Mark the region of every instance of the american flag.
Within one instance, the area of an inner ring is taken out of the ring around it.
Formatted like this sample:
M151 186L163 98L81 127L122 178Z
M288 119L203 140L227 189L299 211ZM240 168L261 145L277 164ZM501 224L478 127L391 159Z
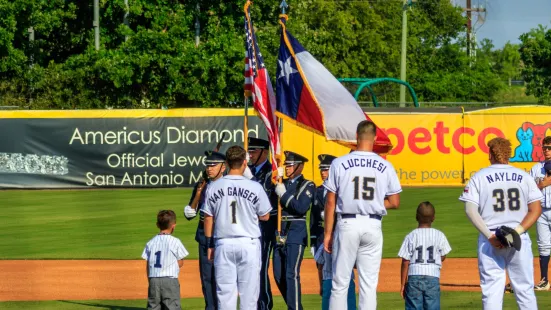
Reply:
M246 52L245 59L245 96L252 96L253 105L258 114L265 125L267 131L271 149L272 175L274 183L277 176L277 160L281 154L281 150L279 132L276 115L276 102L273 89L271 83L263 58L258 46L257 39L252 22L250 18L250 1L247 1L245 8L245 32L246 36L245 45Z

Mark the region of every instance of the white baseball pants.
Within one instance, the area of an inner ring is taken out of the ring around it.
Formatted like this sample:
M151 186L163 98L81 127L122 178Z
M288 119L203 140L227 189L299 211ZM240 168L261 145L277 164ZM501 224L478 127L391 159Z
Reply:
M334 234L332 252L332 259L333 276L329 310L338 310L347 309L348 288L350 283L352 273L355 263L358 271L359 283L359 310L367 310L376 309L377 305L376 292L378 281L382 255L383 237L382 239L381 221L357 214L356 218L342 218L338 215Z
M260 290L261 248L260 239L244 238L233 238L229 239L218 239L215 246L214 263L215 276L217 289L218 304L220 310L230 309L235 310L237 306L237 299L239 294L240 302L240 309L256 309Z
M544 209L541 215L538 219L536 223L537 239L538 251L540 256L550 256L551 252L551 210L547 209Z
M537 309L537 303L534 291L534 276L533 257L530 239L527 232L521 235L522 244L521 250L517 251L513 248L498 249L492 246L486 237L480 234L478 242L478 264L481 284L483 309L486 310L503 309L503 302L504 288L506 284L506 278L505 269L508 272L514 292L519 310L533 310Z

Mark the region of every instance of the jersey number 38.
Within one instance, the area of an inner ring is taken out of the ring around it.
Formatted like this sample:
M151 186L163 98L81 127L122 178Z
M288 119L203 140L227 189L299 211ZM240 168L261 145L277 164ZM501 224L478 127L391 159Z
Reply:
M492 192L492 196L496 202L493 206L495 212L501 212L505 211L506 203L510 211L516 211L520 209L520 196L518 188L510 188L505 191L502 189L494 189Z

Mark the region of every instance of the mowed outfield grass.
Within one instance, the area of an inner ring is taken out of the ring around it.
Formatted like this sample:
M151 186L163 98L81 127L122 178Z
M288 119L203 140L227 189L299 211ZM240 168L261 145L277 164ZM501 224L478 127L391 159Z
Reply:
M30 190L0 191L0 249L0 259L140 259L145 243L158 232L155 223L158 209L174 209L178 217L178 223L174 235L180 238L190 253L189 259L197 258L197 244L194 240L198 217L188 222L183 215L183 208L189 201L191 189L136 189L132 190ZM428 200L436 206L436 220L433 227L444 231L452 247L449 257L476 257L477 233L464 214L463 204L457 199L463 189L456 188L405 188L402 194L400 210L390 210L383 222L384 244L383 257L396 257L404 237L416 227L415 212L419 202ZM534 226L530 233L533 241L534 255L537 255ZM311 256L309 251L305 251L305 257Z
M99 310L103 309L110 310L131 310L146 309L146 300L87 300L85 301L48 301L26 302L0 302L0 308L8 310L14 309L39 310ZM444 291L441 295L441 309L482 309L480 292L452 292ZM404 309L404 302L398 293L377 293L378 308L383 309ZM317 295L302 295L302 304L304 309L321 309L321 297ZM182 299L181 304L183 310L200 310L204 309L203 298L191 298L189 299ZM544 292L536 292L538 303L540 309L545 309L545 305L551 304L551 294ZM505 294L503 309L508 310L518 309L513 294ZM274 309L286 309L282 297L276 296L274 300Z

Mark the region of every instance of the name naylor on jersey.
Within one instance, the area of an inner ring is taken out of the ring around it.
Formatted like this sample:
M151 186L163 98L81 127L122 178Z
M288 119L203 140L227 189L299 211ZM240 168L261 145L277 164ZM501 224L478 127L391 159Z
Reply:
M515 173L511 173L511 175L507 172L503 172L497 173L497 172L492 175L487 175L486 178L489 183L504 181L512 181L520 183L522 182L522 175Z
M228 196L234 196L241 197L254 204L258 203L259 199L256 194L252 192L247 189L236 187L227 187L225 192L224 189L220 189L212 194L208 199L211 204L215 203L223 197L227 195Z
M356 167L372 168L382 173L387 169L387 166L383 163L376 160L365 158L351 158L353 159L349 159L341 164L344 169L347 170L351 168Z

